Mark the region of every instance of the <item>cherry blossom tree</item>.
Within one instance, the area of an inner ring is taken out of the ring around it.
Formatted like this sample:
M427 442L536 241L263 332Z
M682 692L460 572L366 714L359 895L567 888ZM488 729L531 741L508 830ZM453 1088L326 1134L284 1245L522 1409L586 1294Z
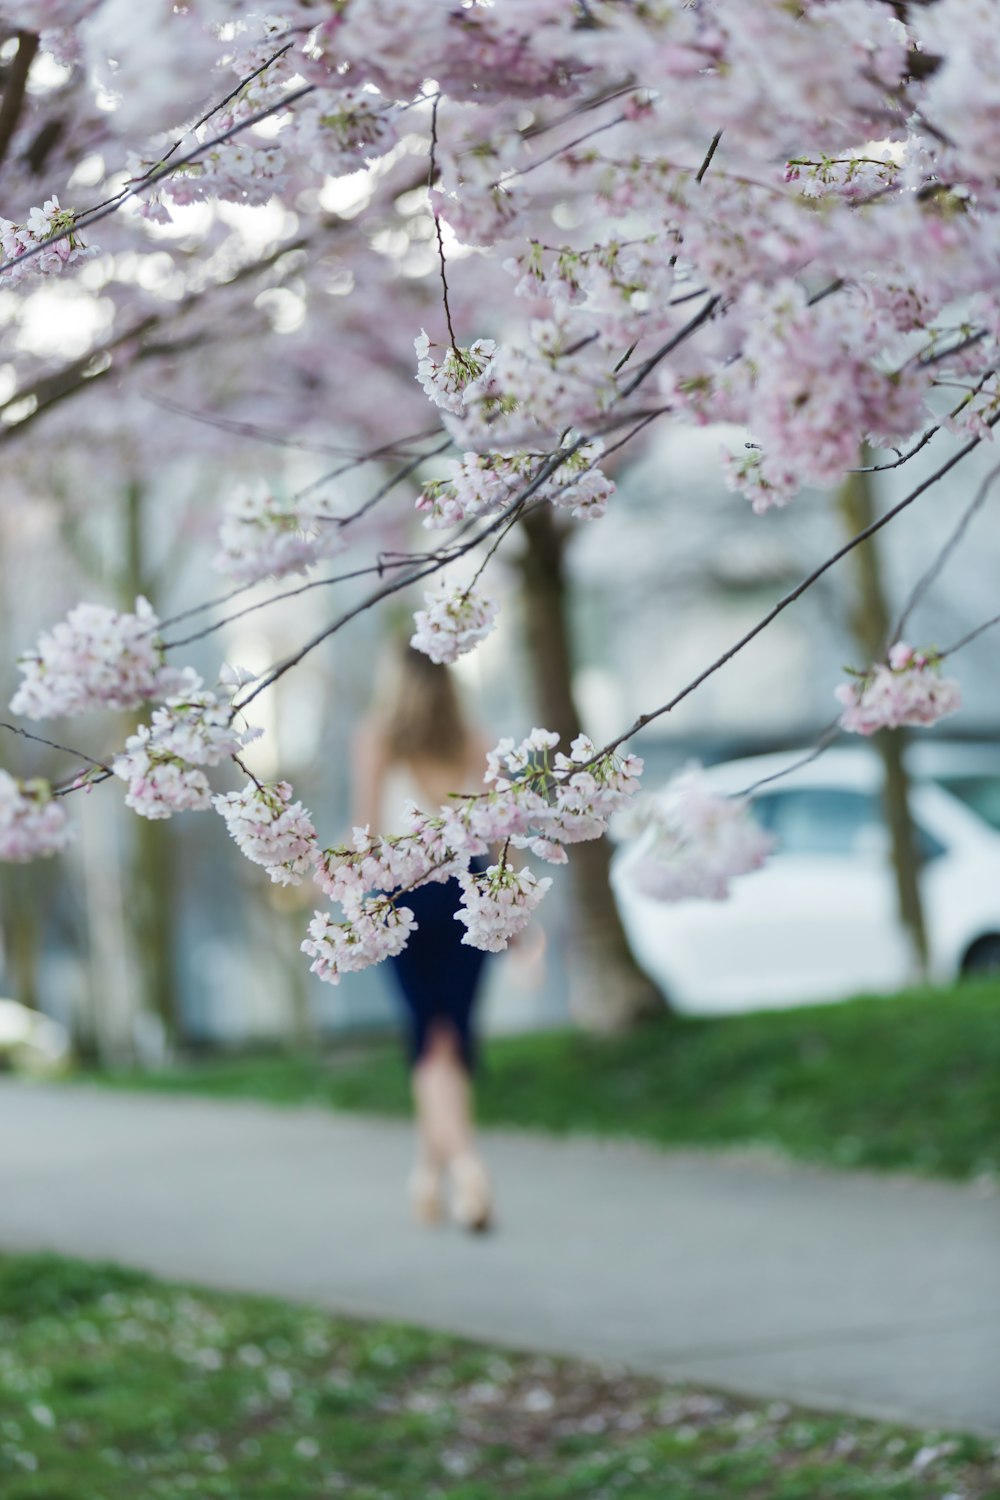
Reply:
M213 482L184 538L214 560L230 591L165 619L158 600L84 601L22 643L14 723L54 721L63 772L3 780L0 856L13 862L54 854L72 835L74 798L119 795L143 819L216 811L242 853L280 885L313 882L334 907L317 910L301 946L328 981L399 951L412 924L406 891L454 875L462 881L464 941L495 950L524 926L549 885L524 860L560 864L636 798L642 766L627 742L694 692L832 568L957 471L1000 423L1000 174L1000 40L989 0L696 0L288 0L274 15L222 0L130 6L122 0L0 0L0 167L1 438L14 464L68 450L148 475L175 472L166 411L197 422ZM440 662L473 652L496 624L489 571L524 545L557 567L543 543L615 506L618 465L668 423L744 429L718 460L736 497L761 517L816 489L834 495L852 473L901 468L947 431L959 441L902 499L864 525L666 703L652 704L605 746L591 743L566 711L556 728L513 733L490 757L481 794L414 810L402 836L364 828L337 845L283 779L256 775L252 748L262 696L363 612L415 593L413 644ZM767 855L745 805L713 800L693 773L637 815L653 825L645 887L667 899L716 898ZM992 619L953 643L903 640L909 608L875 655L836 690L842 733L931 725L961 705L950 658ZM243 609L265 609L305 587L326 591L326 622L261 674L204 681L183 654ZM256 471L236 440L261 438L332 460L324 475L293 492ZM106 745L66 722L109 709L138 716L131 735ZM992 476L956 520L953 540L914 588L926 593L986 497ZM12 489L7 504L29 511L33 499Z

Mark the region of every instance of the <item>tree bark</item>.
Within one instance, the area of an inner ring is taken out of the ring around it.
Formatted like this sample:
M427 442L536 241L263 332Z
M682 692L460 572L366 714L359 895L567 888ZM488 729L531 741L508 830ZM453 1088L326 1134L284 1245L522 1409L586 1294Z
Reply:
M39 36L29 31L17 31L16 36L18 45L16 53L4 71L2 77L3 90L0 99L0 164L5 159L21 117L30 69L39 48Z
M571 978L571 1007L575 1016L585 1028L601 1032L626 1029L642 1017L663 1012L664 999L631 955L609 883L610 847L605 839L576 844L571 853L569 867L573 891ZM567 616L567 587L564 560L566 533L560 530L550 507L543 507L528 515L520 525L526 548L521 561L523 609L538 712L545 727L559 733L564 748L583 730L572 690L572 665Z
M927 978L928 948L920 887L916 837L909 804L909 779L904 760L906 737L905 730L884 730L874 736L874 744L884 766L883 809L890 840L891 860L897 895L898 914L909 941L917 977ZM868 664L883 658L889 643L891 624L876 538L872 537L857 547L853 555L857 594L851 612L851 628ZM841 508L848 531L852 536L869 525L876 518L869 475L850 474L840 493Z

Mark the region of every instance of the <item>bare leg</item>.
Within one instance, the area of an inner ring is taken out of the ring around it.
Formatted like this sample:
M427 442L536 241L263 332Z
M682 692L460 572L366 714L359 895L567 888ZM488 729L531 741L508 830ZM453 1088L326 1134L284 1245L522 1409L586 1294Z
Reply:
M472 1149L471 1089L467 1073L460 1058L456 1040L450 1028L437 1026L431 1030L425 1052L413 1071L413 1089L422 1154L425 1159L440 1166L446 1165L456 1156Z
M449 1172L454 1190L454 1208L457 1219L469 1227L485 1228L490 1212L489 1182L474 1145L471 1085L453 1031L446 1025L432 1029L424 1055L412 1073L422 1167L417 1170L434 1172L443 1168Z

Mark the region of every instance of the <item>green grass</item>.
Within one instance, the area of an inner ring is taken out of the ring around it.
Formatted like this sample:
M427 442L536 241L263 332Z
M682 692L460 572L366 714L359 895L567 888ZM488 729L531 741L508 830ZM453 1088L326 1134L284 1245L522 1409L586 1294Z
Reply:
M479 1115L483 1124L645 1139L664 1146L720 1147L753 1143L822 1163L914 1171L961 1178L1000 1171L1000 981L986 981L946 990L717 1020L663 1019L622 1037L597 1038L570 1031L492 1040L479 1092ZM406 1077L395 1045L353 1045L315 1056L271 1055L216 1059L149 1075L106 1075L106 1081L131 1086L255 1098L283 1104L314 1103L367 1112L403 1114L409 1107Z
M397 1325L367 1325L267 1299L170 1286L133 1272L44 1256L0 1257L0 1492L5 1500L348 1500L608 1500L941 1500L995 1500L1000 1493L1000 1457L983 1441L792 1409L783 1403L752 1404L573 1362L510 1354Z

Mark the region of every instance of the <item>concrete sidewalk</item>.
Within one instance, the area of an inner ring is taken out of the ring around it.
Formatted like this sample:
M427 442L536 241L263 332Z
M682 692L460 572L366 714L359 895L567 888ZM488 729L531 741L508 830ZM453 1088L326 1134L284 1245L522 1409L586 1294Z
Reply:
M321 1112L8 1081L0 1085L0 1249L46 1249L126 1263L205 1284L279 1294L355 1314L407 1320L512 1346L615 1360L674 1379L927 1425L1000 1435L1000 1198L969 1187L816 1171L746 1158L659 1153L645 1148L498 1134L486 1139L499 1187L503 1220L496 1235L480 1238L410 1227L402 1191L412 1148L405 1126Z

